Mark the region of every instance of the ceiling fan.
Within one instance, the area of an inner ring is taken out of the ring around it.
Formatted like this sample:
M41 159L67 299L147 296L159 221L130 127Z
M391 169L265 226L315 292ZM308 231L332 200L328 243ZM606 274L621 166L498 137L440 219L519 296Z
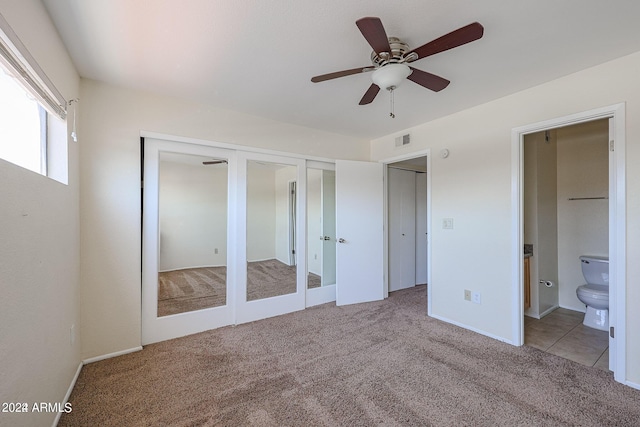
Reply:
M374 100L381 88L388 89L393 97L393 92L406 78L426 88L437 92L447 87L450 81L439 76L412 67L407 64L432 55L475 41L483 36L484 29L482 25L476 22L460 28L415 49L410 49L408 45L397 37L388 37L380 19L376 17L365 17L355 21L358 28L373 50L371 57L372 65L312 77L311 81L315 83L360 73L373 71L372 78L373 82L360 101L359 105L369 104ZM394 118L393 109L390 115Z

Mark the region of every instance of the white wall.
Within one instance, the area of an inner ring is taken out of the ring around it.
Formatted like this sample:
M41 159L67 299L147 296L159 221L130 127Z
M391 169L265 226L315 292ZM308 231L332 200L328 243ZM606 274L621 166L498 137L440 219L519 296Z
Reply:
M530 260L531 302L531 307L525 311L526 315L538 318L547 314L553 309L558 307L558 253L557 176L557 141L555 129L548 132L541 132L525 135L524 143L524 244L533 244L533 256ZM539 283L540 280L551 281L557 285L548 287Z
M558 195L558 250L559 298L560 306L579 311L585 311L585 306L576 296L576 288L585 283L581 270L580 255L593 255L608 256L608 200L568 200L569 198L590 197L608 197L609 172L608 167L608 119L562 128L557 130L558 150Z
M369 143L365 141L278 122L171 98L119 88L89 80L81 80L82 111L79 122L82 126L81 179L81 238L82 250L81 277L83 288L81 307L83 319L83 357L88 358L137 347L140 343L140 270L141 266L140 249L140 134L142 130L330 158L367 159L369 155Z
M79 301L79 209L78 150L83 141L81 137L78 143L69 142L68 164L69 172L67 185L0 160L0 288L2 295L0 303L0 402L61 402L79 366L81 349ZM0 0L0 12L54 84L68 100L79 96L79 78L59 37L40 1L34 0ZM1 413L0 420L1 425L51 425L56 413ZM75 325L75 344L70 344L70 328ZM67 125L70 134L70 120Z
M640 263L634 261L640 258L640 235L634 231L640 227L640 169L628 167L640 163L640 79L636 78L640 65L640 53L636 53L461 112L411 128L413 143L411 148L394 148L394 134L372 141L372 160L385 159L428 148L435 154L448 147L451 154L446 160L435 155L432 164L432 308L435 315L505 340L513 340L513 303L511 252L512 239L511 232L511 132L513 128L622 102L626 103L626 139L627 231L627 301L640 301ZM640 356L640 335L633 332L640 328L640 312L629 305L627 309L627 378L640 384L640 364L634 363ZM469 285L482 294L482 304L469 304L463 300L463 291ZM454 230L441 229L442 218L454 218Z
M558 168L557 155L557 142L556 131L548 132L549 140L545 141L544 133L538 133L532 142L525 138L525 143L534 142L536 149L537 165L536 163L537 198L535 218L538 224L537 228L538 240L533 249L533 258L535 271L537 278L532 286L537 288L538 292L537 304L540 316L547 313L558 306L558 289L564 286L558 281L558 187L557 172ZM540 284L538 280L552 281L557 285L550 288Z
M163 271L206 266L227 266L227 202L228 169L225 164L213 165L203 165L201 161L209 159L203 157L199 164L189 164L176 161L162 161L162 152L159 170L159 190L160 252L159 259L159 270Z
M525 136L523 148L523 216L524 232L523 243L533 245L534 252L539 248L538 239L538 199L537 195L538 191L537 171L538 167L537 142L545 133L536 133ZM532 285L530 288L530 296L531 306L525 310L525 315L536 318L539 318L540 311L538 301L539 301L538 270L538 256L534 255L530 260L530 280Z
M276 258L276 186L275 169L257 162L249 161L248 165L247 188L247 262L268 260Z

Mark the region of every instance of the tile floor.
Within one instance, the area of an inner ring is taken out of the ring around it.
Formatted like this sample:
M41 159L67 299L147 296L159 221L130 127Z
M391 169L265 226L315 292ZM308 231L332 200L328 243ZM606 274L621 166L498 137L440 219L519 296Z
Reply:
M574 361L581 364L596 367L608 371L608 360L609 356L608 345L608 332L586 327L582 324L584 313L559 308L541 319L536 319L525 316L525 344L539 349Z

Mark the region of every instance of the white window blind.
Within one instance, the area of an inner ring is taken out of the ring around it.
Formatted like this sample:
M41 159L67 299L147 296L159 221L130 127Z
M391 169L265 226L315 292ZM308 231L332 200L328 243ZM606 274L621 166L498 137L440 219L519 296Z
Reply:
M6 68L8 68L29 92L51 113L66 121L67 114L67 102L65 99L55 87L22 43L0 13L0 60Z

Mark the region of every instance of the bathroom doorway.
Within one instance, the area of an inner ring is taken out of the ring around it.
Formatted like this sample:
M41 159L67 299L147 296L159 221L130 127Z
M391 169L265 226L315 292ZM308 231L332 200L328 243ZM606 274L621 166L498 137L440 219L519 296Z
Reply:
M528 265L530 286L525 291L524 322L524 344L587 365L608 369L608 331L596 330L582 324L586 307L576 296L576 288L585 283L582 273L580 255L608 257L608 192L609 186L608 153L609 129L608 118L596 120L528 134L524 136L524 263Z
M618 104L589 111L516 128L512 131L512 196L513 262L514 344L519 345L525 344L525 263L523 259L523 250L525 243L525 190L525 136L546 131L558 131L568 126L593 122L602 119L606 120L608 137L606 146L608 167L608 199L596 199L591 201L605 202L608 215L606 229L608 236L606 244L609 258L609 320L610 330L607 338L609 346L609 369L614 372L614 379L625 384L626 342L625 331L626 327L625 306L626 290L625 253L626 232L625 227L626 221L625 176L624 172L625 158L625 104ZM558 287L558 306L564 311L563 304L567 304L571 310L568 297L580 285L584 284L584 279L571 279L570 275L561 276L559 269L557 282L540 276L537 283L530 282L530 286L539 286L539 280L551 281L549 288ZM572 178L579 179L590 173L587 168ZM564 250L558 242L557 248L559 254ZM556 193L556 200L561 201L561 195ZM556 168L556 173L564 173L562 169ZM564 202L568 203L571 196L567 196ZM588 201L584 200L570 201L575 203ZM559 255L557 259L560 263L564 262ZM556 217L556 227L561 224ZM563 280L567 281L563 291ZM538 307L539 314L545 312ZM575 287L571 282L577 280ZM577 269L581 265L576 261Z

